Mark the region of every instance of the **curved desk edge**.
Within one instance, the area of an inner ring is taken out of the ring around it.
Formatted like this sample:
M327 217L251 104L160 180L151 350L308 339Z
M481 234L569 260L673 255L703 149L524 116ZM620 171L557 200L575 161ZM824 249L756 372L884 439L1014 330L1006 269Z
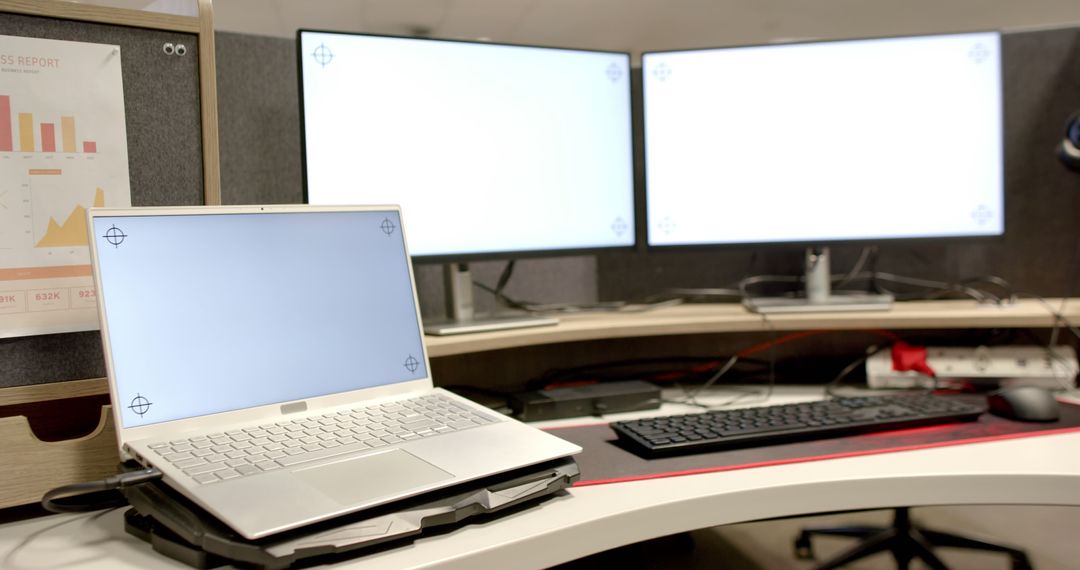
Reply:
M906 505L1027 504L1080 506L1080 433L1072 433L763 468L576 488L543 504L490 522L470 525L442 535L421 538L411 544L341 563L339 568L374 569L429 568L447 569L488 567L543 568L622 545L699 528L787 516ZM101 515L61 515L0 526L0 561L26 566L45 564L59 568L181 568L177 564L150 551L150 547L123 533L121 509Z

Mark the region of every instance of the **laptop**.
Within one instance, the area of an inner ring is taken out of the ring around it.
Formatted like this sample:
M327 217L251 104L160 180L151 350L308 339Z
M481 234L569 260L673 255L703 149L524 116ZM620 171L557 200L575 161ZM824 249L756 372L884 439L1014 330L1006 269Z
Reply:
M88 224L105 359L121 457L161 469L165 482L247 538L256 539L378 505L579 452L579 447L433 386L400 209L395 206L264 206L89 209Z

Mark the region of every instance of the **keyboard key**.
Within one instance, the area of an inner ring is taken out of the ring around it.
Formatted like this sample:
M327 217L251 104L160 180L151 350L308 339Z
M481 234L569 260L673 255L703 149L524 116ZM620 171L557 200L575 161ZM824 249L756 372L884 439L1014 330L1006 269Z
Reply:
M420 419L403 424L402 427L411 431L418 431L424 428L431 427L438 425L438 422L425 418L420 418Z
M173 462L175 466L181 469L185 469L206 463L205 459L197 457L194 458L180 461Z
M214 463L207 463L189 468L184 470L185 473L189 475L195 475L204 473L208 473L226 468L227 467L224 462L218 462Z
M202 484L213 482L215 482L219 480L214 473L205 473L201 474L197 474L193 476L194 480L199 483Z
M243 464L236 467L236 471L242 475L249 475L261 472L259 468L255 465L251 464Z

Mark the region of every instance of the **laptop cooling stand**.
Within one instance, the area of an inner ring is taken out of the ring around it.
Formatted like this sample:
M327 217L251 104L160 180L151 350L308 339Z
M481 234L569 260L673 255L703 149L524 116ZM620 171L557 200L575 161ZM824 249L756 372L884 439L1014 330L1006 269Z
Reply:
M497 517L505 512L526 508L568 487L579 478L580 472L574 460L567 458L513 471L497 476L471 482L254 541L244 538L178 493L159 481L123 490L131 506L125 514L125 531L151 544L155 551L195 568L205 569L230 564L273 570L287 568L297 563L330 562L347 559L402 544L422 534L430 534L440 527L451 528L467 519L479 522Z

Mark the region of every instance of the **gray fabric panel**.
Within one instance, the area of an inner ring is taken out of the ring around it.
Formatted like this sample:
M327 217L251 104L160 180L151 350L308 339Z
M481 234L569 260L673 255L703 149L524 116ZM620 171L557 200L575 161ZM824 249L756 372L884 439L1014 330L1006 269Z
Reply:
M293 40L219 32L215 34L217 77L222 200L226 204L283 203L303 203L300 138L300 114L295 47Z

